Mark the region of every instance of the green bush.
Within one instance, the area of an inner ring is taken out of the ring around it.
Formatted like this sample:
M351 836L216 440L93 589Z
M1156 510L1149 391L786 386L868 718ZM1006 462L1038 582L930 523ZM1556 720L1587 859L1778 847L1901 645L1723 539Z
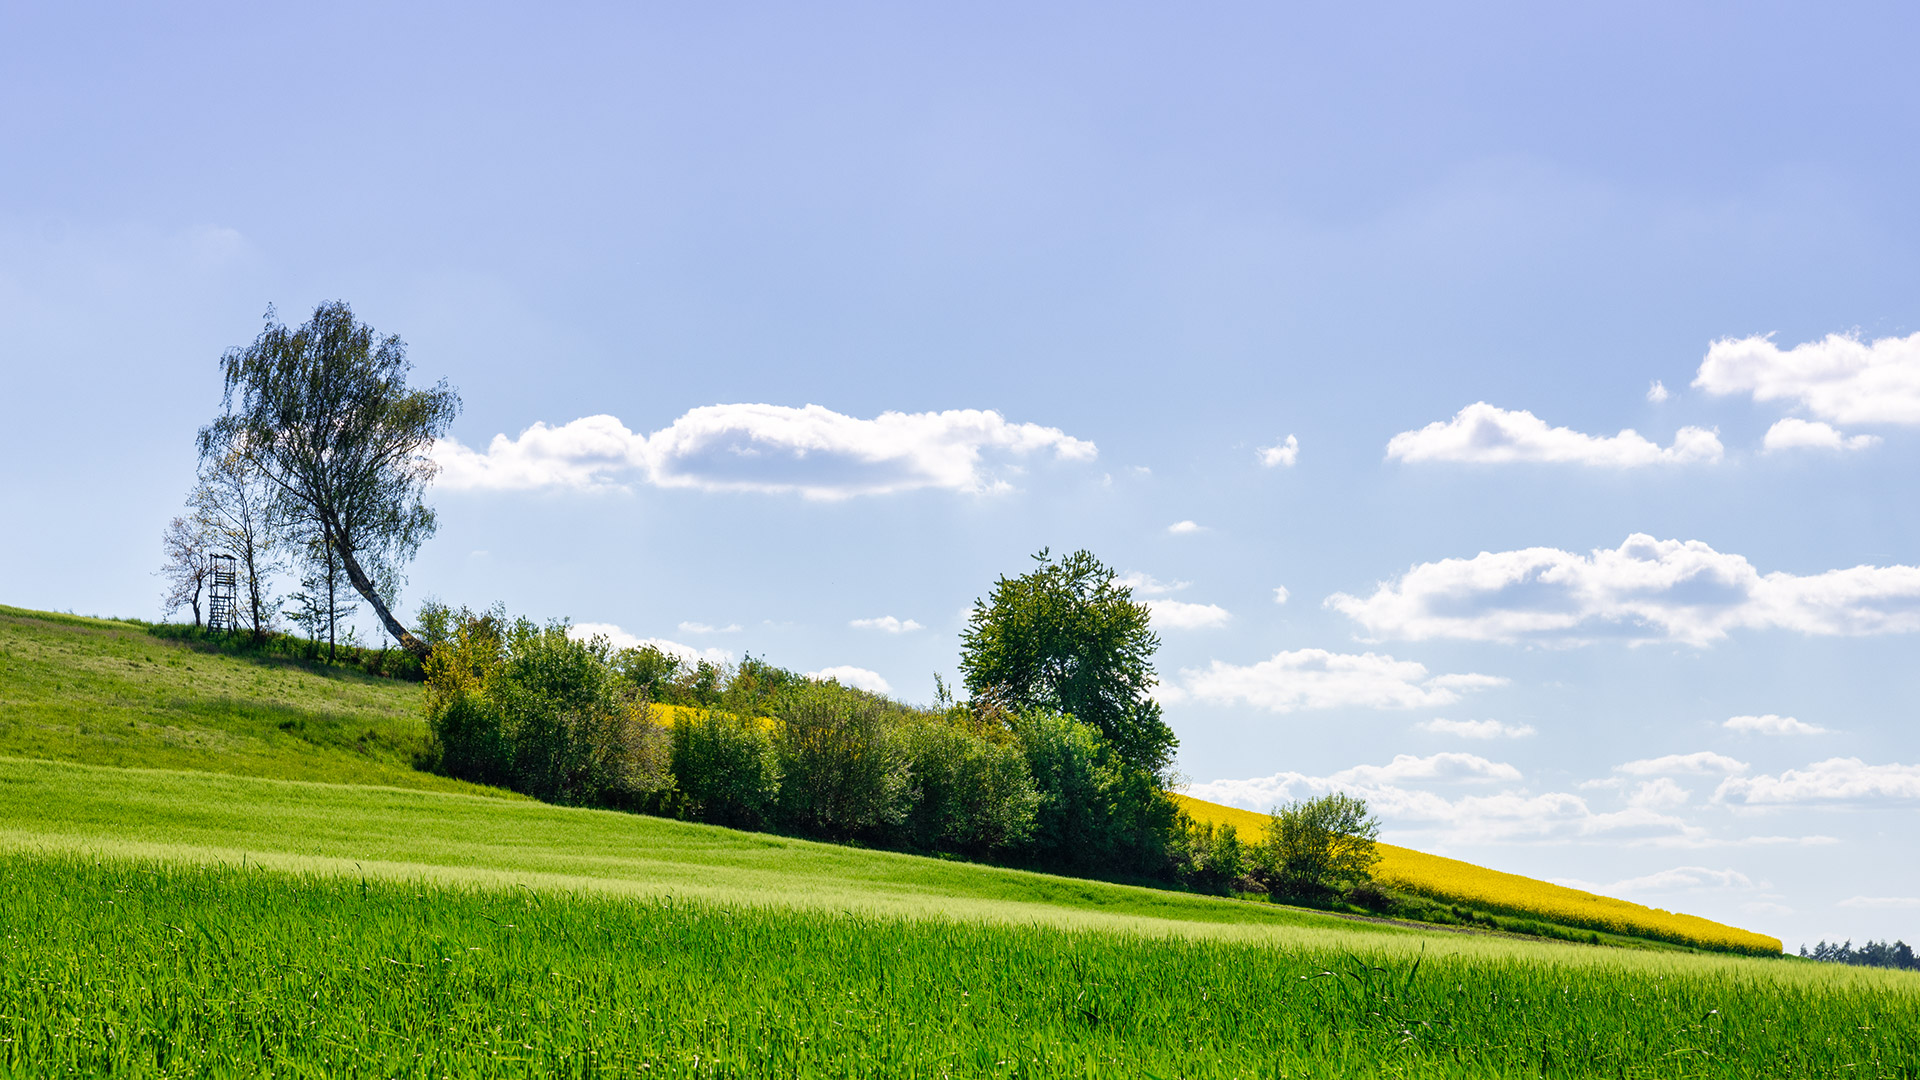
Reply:
M481 783L500 784L542 800L564 804L641 808L661 798L671 787L667 734L651 722L648 701L611 668L604 639L583 643L569 637L564 622L540 626L522 618L508 625L503 610L482 613L461 610L432 631L440 639L427 663L427 716L431 737L429 762L444 774Z
M1197 821L1183 811L1179 814L1170 842L1170 853L1175 875L1185 884L1198 891L1220 894L1248 890L1254 883L1247 879L1254 864L1254 849L1240 839L1234 825Z
M1021 844L1032 834L1041 799L1021 749L1005 731L981 731L968 722L967 710L957 709L946 715L934 714L905 724L904 731L914 792L907 824L908 843L919 850L951 852L981 858Z
M764 829L770 824L779 796L781 780L778 751L771 730L757 718L716 710L697 713L682 711L675 716L671 738L671 769L684 814L696 820L740 829Z
M775 737L782 779L778 804L779 824L792 831L834 839L861 839L882 844L895 839L911 808L911 761L893 713L902 711L869 694L830 682L804 685L782 700Z
M1167 847L1177 809L1154 773L1131 765L1108 747L1098 731L1068 715L1033 709L1011 720L1041 799L1026 856L1036 865L1070 871L1164 878L1172 873Z
M1340 793L1289 803L1272 811L1254 875L1274 895L1323 900L1353 889L1371 880L1373 867L1378 861L1376 843L1380 823L1368 813L1366 801Z

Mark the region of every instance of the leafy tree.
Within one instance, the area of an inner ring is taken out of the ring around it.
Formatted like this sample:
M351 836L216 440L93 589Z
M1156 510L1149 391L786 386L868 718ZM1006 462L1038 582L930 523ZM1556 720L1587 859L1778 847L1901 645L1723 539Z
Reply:
M380 336L356 319L346 303L321 303L307 322L291 330L268 313L266 327L250 346L228 350L221 359L225 383L222 415L200 431L198 443L203 462L237 455L271 484L290 514L306 521L337 556L350 583L376 613L389 634L411 653L424 657L429 647L396 619L377 579L384 569L389 581L435 529L435 513L423 502L424 488L438 470L428 455L434 442L446 433L460 406L457 394L443 381L428 389L410 389L406 381L411 366L398 336Z
M1379 821L1370 815L1365 801L1339 792L1317 798L1292 802L1271 811L1257 875L1277 895L1321 897L1337 894L1371 880L1373 866L1378 862L1377 843Z
M212 569L209 558L211 542L205 522L196 515L175 517L169 522L163 535L163 548L166 560L160 572L167 585L163 598L163 607L169 614L183 607L191 607L196 628L202 625L202 600Z
M1133 602L1130 589L1116 581L1113 571L1084 549L1056 560L1044 549L1033 558L1040 565L1023 576L998 579L988 600L977 600L962 638L961 670L967 687L977 697L991 697L1015 712L1040 709L1066 713L1097 730L1106 744L1132 767L1163 779L1178 743L1149 693L1157 680L1150 661L1160 641L1151 631L1147 606Z
M310 530L300 538L302 573L299 582L300 588L287 599L295 606L288 618L305 630L310 641L327 641L329 663L336 661L340 624L358 612L358 605L341 597L346 586L343 562L336 551L326 545L320 533Z
M269 577L276 567L281 528L276 501L260 475L241 454L228 454L202 463L198 482L189 498L189 504L213 545L233 555L245 603L238 613L256 643L272 630L280 605L270 592Z

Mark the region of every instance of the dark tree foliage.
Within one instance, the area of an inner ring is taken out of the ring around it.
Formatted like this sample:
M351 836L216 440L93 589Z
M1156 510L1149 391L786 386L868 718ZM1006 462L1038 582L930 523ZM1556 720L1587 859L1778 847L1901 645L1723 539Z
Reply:
M1149 693L1157 681L1151 660L1159 642L1150 629L1148 608L1132 601L1130 588L1118 583L1112 570L1084 549L1054 560L1045 549L1034 557L1039 566L1023 576L998 579L988 599L976 601L962 640L961 668L966 686L976 698L990 698L1015 711L1041 709L1065 713L1094 728L1113 751L1134 768L1161 777L1171 763L1178 742Z
M424 657L429 647L399 622L389 608L390 589L381 588L435 530L435 514L423 501L425 487L438 470L428 455L434 441L445 434L459 409L458 395L442 381L429 389L409 388L405 346L398 336L382 336L356 320L347 303L321 303L307 323L291 330L268 313L266 327L250 346L230 350L220 359L225 379L224 413L199 433L203 461L238 455L272 484L289 513L319 532L322 543L336 552L349 581L379 617L388 632L410 652Z
M1892 943L1869 941L1857 949L1852 947L1850 939L1843 943L1831 944L1823 940L1810 952L1803 943L1799 955L1812 960L1862 966L1909 970L1920 970L1920 960L1905 942L1897 940Z

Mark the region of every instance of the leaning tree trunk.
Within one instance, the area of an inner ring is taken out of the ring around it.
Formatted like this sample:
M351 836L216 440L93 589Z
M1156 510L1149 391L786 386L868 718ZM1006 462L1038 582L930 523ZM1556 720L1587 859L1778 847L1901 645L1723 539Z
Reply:
M423 662L430 656L432 650L430 646L406 629L391 612L374 587L373 583L350 552L337 548L340 559L352 585L373 608L389 634L393 636L403 648Z

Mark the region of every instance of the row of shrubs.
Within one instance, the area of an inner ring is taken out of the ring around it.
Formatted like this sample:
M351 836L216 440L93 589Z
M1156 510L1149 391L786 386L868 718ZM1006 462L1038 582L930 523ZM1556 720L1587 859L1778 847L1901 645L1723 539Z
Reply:
M699 698L683 696L690 668L651 649L613 650L605 640L576 641L561 623L539 625L495 609L484 612L437 610L422 621L433 651L426 668L431 767L445 775L510 788L549 802L626 809L733 827L1067 872L1183 884L1197 890L1331 897L1364 881L1372 861L1372 825L1363 804L1339 796L1290 809L1264 837L1242 839L1232 828L1194 822L1178 809L1157 775L1129 766L1090 725L1054 711L1005 709L989 699L923 710L832 681L818 682L751 658L736 667L718 668Z
M1058 714L958 705L942 710L916 709L860 689L812 680L752 659L721 673L705 703L661 709L653 701L660 656L654 649L614 650L602 639L581 642L562 625L510 619L498 608L487 612L450 611L422 621L433 652L427 666L426 710L431 733L430 766L447 775L513 789L555 803L619 808L735 827L976 859L1153 876L1164 856L1176 809L1151 777L1126 768L1091 728Z

